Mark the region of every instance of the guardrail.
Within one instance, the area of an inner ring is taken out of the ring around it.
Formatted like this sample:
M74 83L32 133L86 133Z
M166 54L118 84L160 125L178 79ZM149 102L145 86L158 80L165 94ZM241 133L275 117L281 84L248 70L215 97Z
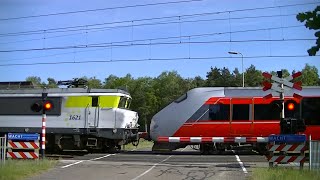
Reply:
M309 149L309 169L312 170L320 170L320 141L311 140L311 136L310 135L309 147L310 151Z
M6 138L7 138L5 134L4 137L0 137L0 164L5 164L6 156L6 147L7 149L6 144L7 146Z

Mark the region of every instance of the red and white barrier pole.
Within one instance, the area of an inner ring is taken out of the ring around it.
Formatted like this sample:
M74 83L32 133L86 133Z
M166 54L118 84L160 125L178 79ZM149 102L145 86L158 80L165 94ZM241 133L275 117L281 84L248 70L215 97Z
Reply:
M45 150L46 148L45 149L46 138L45 140L46 132L46 113L45 102L47 97L47 93L42 93L42 103L43 101L42 108L42 123L41 140L41 152L42 158L45 158Z
M46 131L46 115L44 112L42 115L42 126L41 141L41 154L43 159L45 156L45 148L46 150L45 145L46 139L45 141Z

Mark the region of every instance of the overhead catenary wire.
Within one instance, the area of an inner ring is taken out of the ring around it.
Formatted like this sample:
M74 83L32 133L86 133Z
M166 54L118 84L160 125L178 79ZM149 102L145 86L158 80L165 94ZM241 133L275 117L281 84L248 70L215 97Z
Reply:
M97 47L98 49L78 51L76 51L78 53L88 52L97 51L102 51L106 48L120 48L134 46L149 46L164 45L168 45L191 44L204 44L223 43L240 43L259 42L279 42L298 41L313 41L317 39L314 39L305 38L303 39L262 39L242 40L231 40L233 41L228 40L224 40L218 41L220 40L212 41L186 41L157 43L148 43L134 44L120 45L115 47L110 44L110 46L105 46ZM23 58L5 60L1 61L0 59L0 62L6 62L23 60L34 59L40 58L57 56L70 54L74 54L75 52L74 50L73 52L58 53L54 54L40 56ZM188 48L190 55L190 45ZM103 47L105 48L104 49L100 49Z
M28 16L24 16L7 18L1 18L0 21L4 21L15 20L31 18L37 18L42 17L55 16L64 15L82 13L93 12L110 10L121 9L131 8L142 7L151 6L162 5L173 4L186 3L204 1L202 0L183 0L181 1L177 1L161 2L157 3L141 4L132 5L122 6L113 7L103 8L93 9L83 10L64 12L52 13L48 14L32 15Z
M147 26L158 25L175 24L180 22L178 21L174 21L170 22L150 23L144 24L128 25L122 26L106 27L94 28L90 28L91 31L88 32L92 33L104 31L120 28L132 27L130 28L136 27ZM190 23L197 22L195 23L203 22L216 21L225 20L229 20L229 18L216 18L214 19L204 19L188 21L181 21L181 23ZM264 18L279 17L279 15L265 15L261 16L253 16L241 17L231 18L231 20L249 19L258 18ZM87 34L87 33L82 31L85 30L86 29L82 29L81 28L82 32L78 33L65 34L61 35L50 36L46 36L46 39L59 38L76 35L83 34ZM41 40L43 40L43 38L34 38L32 39L26 39L17 41L5 42L0 42L0 44L9 44L27 42ZM297 14L287 14L285 15L281 15L281 17L288 16L292 16ZM45 33L48 34L47 30L40 34L43 34ZM64 31L67 32L71 32L69 31ZM91 30L96 29L93 31ZM74 30L77 31L79 30ZM0 37L1 39L1 34ZM20 35L15 35L18 36Z
M95 63L106 63L127 62L134 62L155 61L172 61L193 60L205 60L222 59L226 59L239 58L241 57L237 57L219 56L221 57L216 56L214 57L187 57L167 58L155 58L135 59L122 59L102 60L96 60L76 61L70 61L50 62L44 62L26 63L4 64L0 64L0 67L7 66L24 66L43 65L47 65L68 64L74 64ZM244 58L249 59L270 58L290 58L309 57L316 57L320 56L320 55L313 56L303 55L272 55L267 56L247 56Z
M193 37L191 38L196 38L212 36L225 34L232 33L239 33L250 32L259 31L272 30L286 28L292 28L301 27L304 25L297 25L293 26L277 27L269 28L253 29L245 30L241 30L229 32L218 32L210 33L196 34L179 36L163 37L156 38L142 39L132 40L113 42L94 43L90 44L82 44L70 46L58 46L54 47L38 48L20 49L0 50L0 53L19 52L38 51L51 50L55 50L76 49L91 48L104 47L102 48L109 47L114 47L121 46L121 43L129 43L131 44L125 46L133 46L135 42L143 42L147 41L147 42L151 41L164 40L173 39L188 38ZM145 44L150 45L150 42Z
M90 28L76 29L57 31L50 31L44 30L41 32L36 32L25 34L26 33L16 34L12 34L2 35L0 33L0 38L4 37L17 36L34 35L46 33L46 34L59 33L69 32L82 31L96 32L108 30L112 30L120 28L129 28L145 26L162 25L172 24L187 23L193 23L206 22L215 21L236 20L249 19L262 18L283 17L291 16L295 16L297 14L287 14L283 15L271 15L251 16L242 17L228 18L221 18L205 19L191 20L181 21L161 22L148 23L140 24L123 25L108 27L96 27ZM60 35L63 36L67 36L72 35L83 34L86 32L82 32L82 33L71 34L65 35ZM54 38L60 36L51 36ZM40 40L40 38L36 39L34 40ZM51 38L50 36L47 38ZM0 44L4 44L2 43L0 43Z
M202 13L186 14L170 16L156 17L152 18L136 19L120 21L112 22L108 22L92 24L88 24L76 26L71 26L54 28L35 30L17 32L7 33L2 33L1 32L0 37L7 36L27 35L38 34L42 34L45 30L47 34L48 33L64 32L73 31L79 31L84 30L83 28L86 28L91 29L90 27L106 25L120 24L124 23L128 23L144 21L148 21L166 19L170 19L174 18L177 20L178 18L182 19L184 18L188 18L200 16L204 16L220 14L227 13L238 12L247 11L258 10L275 8L288 7L306 5L315 4L319 4L320 2L317 3L313 2L311 3L305 3L295 4L276 6L272 6L256 8L252 8L233 10L228 11L208 12ZM66 31L56 31L58 30L68 30ZM285 16L287 15L278 15L276 16ZM81 28L83 29L75 29L77 28ZM234 19L238 19L236 18L231 18Z

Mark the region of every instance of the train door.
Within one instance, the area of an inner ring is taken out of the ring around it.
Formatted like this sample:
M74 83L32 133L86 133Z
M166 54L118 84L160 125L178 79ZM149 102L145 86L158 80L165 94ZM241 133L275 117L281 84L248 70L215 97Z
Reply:
M230 105L231 124L230 128L231 132L231 135L236 136L250 136L252 135L253 127L253 98L231 98Z
M98 126L99 120L99 97L97 96L93 96L92 99L91 107L87 107L87 117L88 127L90 128L94 128Z

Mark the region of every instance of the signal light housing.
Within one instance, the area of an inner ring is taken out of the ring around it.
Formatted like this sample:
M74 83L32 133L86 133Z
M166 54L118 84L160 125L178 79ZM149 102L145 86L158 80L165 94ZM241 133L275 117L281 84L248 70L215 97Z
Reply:
M292 118L298 118L294 115L298 115L295 113L298 113L298 105L296 101L292 100L287 100L285 103L285 117Z
M44 103L42 102L36 102L31 105L31 110L34 112L40 112L42 110L47 111L51 111L49 110L53 109L53 105L51 101L45 101Z

